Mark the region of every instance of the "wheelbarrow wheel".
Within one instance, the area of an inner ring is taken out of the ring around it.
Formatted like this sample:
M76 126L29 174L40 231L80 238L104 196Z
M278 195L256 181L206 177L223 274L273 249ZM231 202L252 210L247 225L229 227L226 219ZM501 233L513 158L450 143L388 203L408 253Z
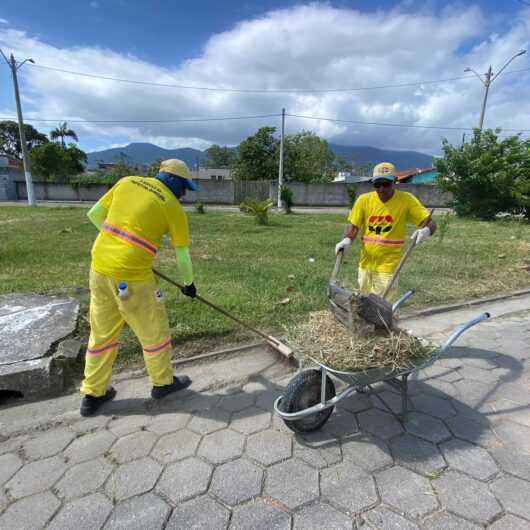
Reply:
M298 412L313 406L321 402L321 385L322 375L320 370L313 369L306 370L296 375L289 383L281 402L281 408L283 412L291 413ZM284 420L285 424L293 431L302 433L315 431L322 427L328 420L333 411L334 406L322 411L297 420ZM326 400L332 399L336 394L334 382L326 375Z

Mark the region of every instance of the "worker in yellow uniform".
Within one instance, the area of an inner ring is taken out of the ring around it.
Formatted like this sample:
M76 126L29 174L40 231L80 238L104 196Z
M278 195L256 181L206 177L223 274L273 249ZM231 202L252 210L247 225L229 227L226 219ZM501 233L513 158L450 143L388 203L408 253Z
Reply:
M93 415L103 403L114 398L116 391L110 384L113 363L118 353L120 332L126 322L142 344L145 364L153 387L151 393L152 398L158 399L189 386L192 381L186 376L174 376L170 362L172 350L169 324L161 292L152 272L152 262L161 244L162 237L167 233L176 252L177 264L184 284L183 293L192 298L196 296L191 259L189 253L189 234L187 218L179 200L189 190L197 190L186 163L174 159L163 161L155 178L132 176L122 178L104 195L88 213L88 217L100 231L93 246L90 276L90 321L91 331L86 356L84 378L81 387L83 397L80 410L81 416Z
M372 181L375 191L359 195L348 217L349 224L344 238L335 247L336 254L347 249L360 231L362 235L361 252L358 275L360 293L366 296L371 293L381 296L389 283L400 260L406 236L406 224L412 224L418 227L411 236L418 244L428 239L436 231L436 225L432 220L428 211L413 194L395 189L395 167L392 163L383 162L374 167ZM390 299L395 298L397 281L388 295Z

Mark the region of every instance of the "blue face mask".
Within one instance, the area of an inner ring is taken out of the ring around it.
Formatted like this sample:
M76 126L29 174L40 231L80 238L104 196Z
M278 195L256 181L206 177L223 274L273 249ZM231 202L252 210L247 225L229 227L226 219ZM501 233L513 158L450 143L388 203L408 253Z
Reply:
M154 177L164 183L173 193L176 197L178 199L185 195L187 189L189 189L188 185L187 180L178 176L165 172L160 172Z

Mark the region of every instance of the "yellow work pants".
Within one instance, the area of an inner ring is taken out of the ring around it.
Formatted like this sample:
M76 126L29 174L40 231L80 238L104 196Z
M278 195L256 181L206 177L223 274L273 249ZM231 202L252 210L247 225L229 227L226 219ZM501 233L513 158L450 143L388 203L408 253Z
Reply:
M124 301L117 296L117 286L119 281L91 270L90 275L90 319L91 331L86 356L84 378L81 388L82 393L98 397L104 395L109 387L113 364L118 352L120 334L124 324L128 324L142 345L145 364L151 381L154 386L163 386L173 382L173 374L170 362L172 351L168 319L164 304L160 296L157 282L153 279L142 281L127 281L128 296Z
M369 269L358 268L358 280L360 292L361 294L366 296L372 293L381 297L393 275L392 273L386 273L373 271ZM394 284L387 297L387 301L393 301L397 294L397 285L399 277Z

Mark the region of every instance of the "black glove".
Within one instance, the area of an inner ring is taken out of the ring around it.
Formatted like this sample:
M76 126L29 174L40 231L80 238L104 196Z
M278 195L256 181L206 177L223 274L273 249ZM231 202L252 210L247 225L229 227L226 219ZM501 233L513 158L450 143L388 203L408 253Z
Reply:
M195 298L197 293L194 283L190 284L181 288L181 292L185 295L191 298Z

